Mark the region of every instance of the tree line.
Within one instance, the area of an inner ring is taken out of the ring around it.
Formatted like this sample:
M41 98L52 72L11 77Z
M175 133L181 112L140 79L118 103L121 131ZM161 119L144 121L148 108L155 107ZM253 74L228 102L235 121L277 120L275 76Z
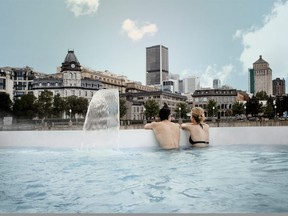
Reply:
M23 95L22 97L13 101L10 100L9 94L5 93L0 93L0 117L9 116L13 116L19 118L32 119L36 117L40 119L47 118L62 118L65 114L74 117L76 115L84 117L86 114L89 104L87 99L82 97L70 96L66 98L61 98L59 94L53 96L52 92L45 90L40 95L38 99L32 94ZM231 108L225 110L225 116L234 116L243 114L249 116L263 116L268 118L272 118L276 116L282 116L285 111L288 111L288 96L279 96L275 99L268 95L263 91L247 99L246 104L238 102L234 103ZM149 99L144 104L144 115L147 120L155 119L158 115L160 107L158 102L153 99ZM175 118L181 118L186 119L190 116L186 115L191 112L191 109L186 102L179 102L174 110L176 114ZM205 108L207 117L217 116L218 110L217 102L213 100L209 100ZM120 114L120 118L126 115L127 111L126 103L125 99L120 98L119 102ZM266 106L261 102L266 100Z
M0 117L8 116L12 116L18 118L28 119L32 119L38 117L39 119L48 118L62 118L65 114L70 116L70 109L72 118L76 114L82 116L86 114L88 107L88 100L82 97L70 96L66 98L61 98L59 94L53 96L52 92L45 90L39 95L38 99L32 94L24 95L18 99L11 101L9 94L5 93L0 93Z

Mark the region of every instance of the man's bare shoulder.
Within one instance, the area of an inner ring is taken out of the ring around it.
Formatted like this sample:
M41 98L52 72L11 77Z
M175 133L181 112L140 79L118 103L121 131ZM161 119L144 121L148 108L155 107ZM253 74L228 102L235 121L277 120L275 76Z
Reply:
M143 127L146 129L152 129L156 127L159 123L157 122L150 122L152 123L148 123Z

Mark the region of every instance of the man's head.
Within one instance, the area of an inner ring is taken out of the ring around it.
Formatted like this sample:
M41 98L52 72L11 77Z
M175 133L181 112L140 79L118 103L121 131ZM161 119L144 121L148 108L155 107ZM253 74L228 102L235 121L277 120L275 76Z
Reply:
M159 115L161 121L165 120L168 120L170 115L170 111L171 113L170 109L166 103L164 103L164 105L161 109L160 108Z

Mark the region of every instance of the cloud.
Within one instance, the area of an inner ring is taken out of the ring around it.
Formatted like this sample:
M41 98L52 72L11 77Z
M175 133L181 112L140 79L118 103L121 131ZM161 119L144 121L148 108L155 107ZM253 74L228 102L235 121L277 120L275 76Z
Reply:
M233 38L240 38L243 46L243 50L240 57L240 61L243 67L243 73L248 73L248 68L252 68L254 62L259 59L259 55L262 55L263 59L268 62L272 70L272 80L278 77L287 79L288 73L288 63L287 59L288 53L288 30L287 26L288 16L288 1L283 2L277 1L274 5L272 10L270 14L266 15L263 20L263 26L256 28L252 27L248 30L237 30Z
M219 70L216 64L212 66L210 64L203 73L199 74L201 87L212 87L213 85L213 79L219 79L223 85L225 82L230 75L233 71L234 70L234 66L230 64L222 66Z
M99 5L99 0L66 0L66 4L70 11L77 17L81 16L82 15L88 15L96 13L98 9Z
M208 87L212 88L213 84L213 79L219 79L223 85L225 83L231 74L234 70L234 66L231 64L229 64L222 66L220 69L216 64L211 66L212 65L207 66L204 72L196 71L191 71L188 69L184 69L181 73L181 77L185 78L191 76L196 76L200 78L200 83L201 87L207 88Z
M145 23L142 27L136 26L138 25L137 21L129 20L131 19L127 19L123 22L122 26L122 30L128 34L128 37L135 41L141 40L145 35L153 36L158 30L157 25L155 24Z

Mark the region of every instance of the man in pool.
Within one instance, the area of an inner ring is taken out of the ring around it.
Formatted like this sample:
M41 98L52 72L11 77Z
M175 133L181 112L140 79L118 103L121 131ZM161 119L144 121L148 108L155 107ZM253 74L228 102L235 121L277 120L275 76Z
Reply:
M179 148L180 134L180 125L175 123L171 122L170 112L171 112L169 108L165 102L164 105L160 110L159 112L160 122L155 122L149 123L145 125L145 129L152 129L160 146L164 149L177 149Z

